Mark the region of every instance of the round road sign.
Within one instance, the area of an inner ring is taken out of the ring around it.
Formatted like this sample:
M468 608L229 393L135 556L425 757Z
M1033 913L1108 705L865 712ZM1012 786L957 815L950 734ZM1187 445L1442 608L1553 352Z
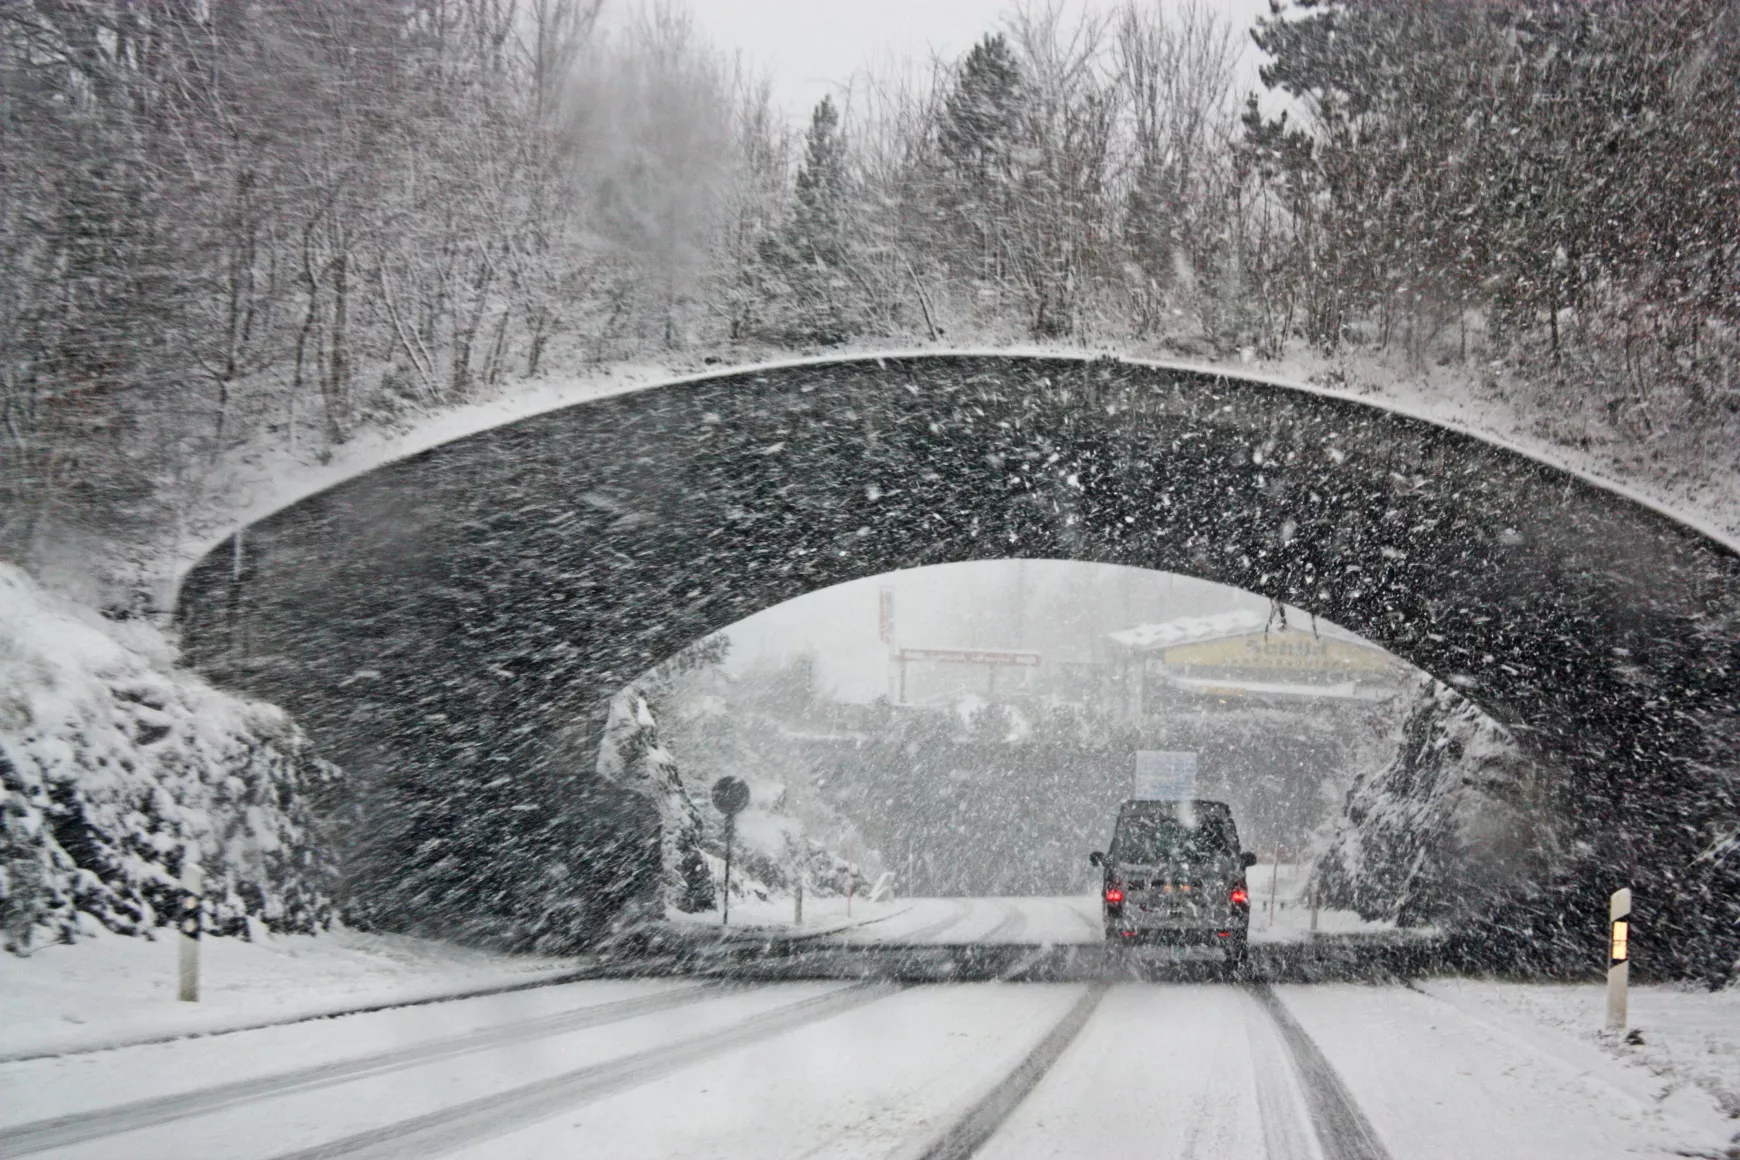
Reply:
M727 776L719 779L712 786L711 795L713 803L721 813L730 816L742 811L748 805L750 798L749 786L739 778Z

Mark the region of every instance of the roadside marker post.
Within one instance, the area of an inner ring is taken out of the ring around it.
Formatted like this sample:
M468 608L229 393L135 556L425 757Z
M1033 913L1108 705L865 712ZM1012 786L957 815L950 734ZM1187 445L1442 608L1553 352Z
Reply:
M796 876L794 918L794 926L801 926L803 922L804 883L801 873Z
M848 855L846 871L846 917L850 919L852 912L852 905L854 894L855 857L855 842L848 841Z
M179 919L179 1001L197 1002L199 986L199 951L202 921L203 872L198 862L194 861L191 847L185 857L181 879L182 893L182 912Z
M1268 911L1268 927L1272 928L1275 924L1277 903L1277 891L1283 848L1282 844L1276 843L1274 850L1274 868L1271 878L1271 887Z
M735 815L749 804L750 792L746 783L735 777L726 776L719 779L712 785L711 796L714 805L725 818L725 847L722 913L722 926L728 925L729 915L730 877Z
M1610 921L1609 962L1607 976L1607 1027L1609 1031L1622 1032L1628 1025L1628 989L1630 916L1632 904L1630 888L1622 888L1612 894L1610 900Z

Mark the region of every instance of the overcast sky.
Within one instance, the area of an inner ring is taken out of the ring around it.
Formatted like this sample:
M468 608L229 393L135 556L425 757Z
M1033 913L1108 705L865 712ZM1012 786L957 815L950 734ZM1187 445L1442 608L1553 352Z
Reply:
M810 109L823 95L841 92L855 73L873 66L878 71L903 61L922 65L934 55L950 61L962 55L986 32L998 29L1014 0L692 0L685 6L706 38L723 51L742 53L755 71L771 80L773 96L795 125L806 121ZM1240 31L1240 42L1246 46L1240 90L1256 86L1256 52L1245 34L1257 16L1269 11L1268 0L1203 0L1206 7L1224 14ZM1071 0L1060 5L1066 13L1110 11L1122 5L1122 0ZM617 0L606 5L606 26L638 10L635 0ZM1177 7L1175 0L1146 0L1161 8Z

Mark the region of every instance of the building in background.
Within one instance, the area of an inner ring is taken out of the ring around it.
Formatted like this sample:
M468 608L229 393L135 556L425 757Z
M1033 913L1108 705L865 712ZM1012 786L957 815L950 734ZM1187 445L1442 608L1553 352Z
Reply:
M1279 623L1259 611L1237 610L1221 614L1140 625L1104 635L1101 644L1105 699L1126 720L1138 720L1171 708L1309 702L1354 703L1386 700L1401 691L1409 670L1401 660L1348 631L1320 621L1305 627Z

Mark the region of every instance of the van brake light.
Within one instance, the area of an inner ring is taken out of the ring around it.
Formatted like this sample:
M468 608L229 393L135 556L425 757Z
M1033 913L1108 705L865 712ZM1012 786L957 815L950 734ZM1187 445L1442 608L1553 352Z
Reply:
M1233 905L1248 905L1249 900L1247 891L1243 886L1233 887L1230 896L1230 900Z
M1105 890L1105 902L1112 904L1121 904L1124 897L1123 892L1120 888L1112 887Z

